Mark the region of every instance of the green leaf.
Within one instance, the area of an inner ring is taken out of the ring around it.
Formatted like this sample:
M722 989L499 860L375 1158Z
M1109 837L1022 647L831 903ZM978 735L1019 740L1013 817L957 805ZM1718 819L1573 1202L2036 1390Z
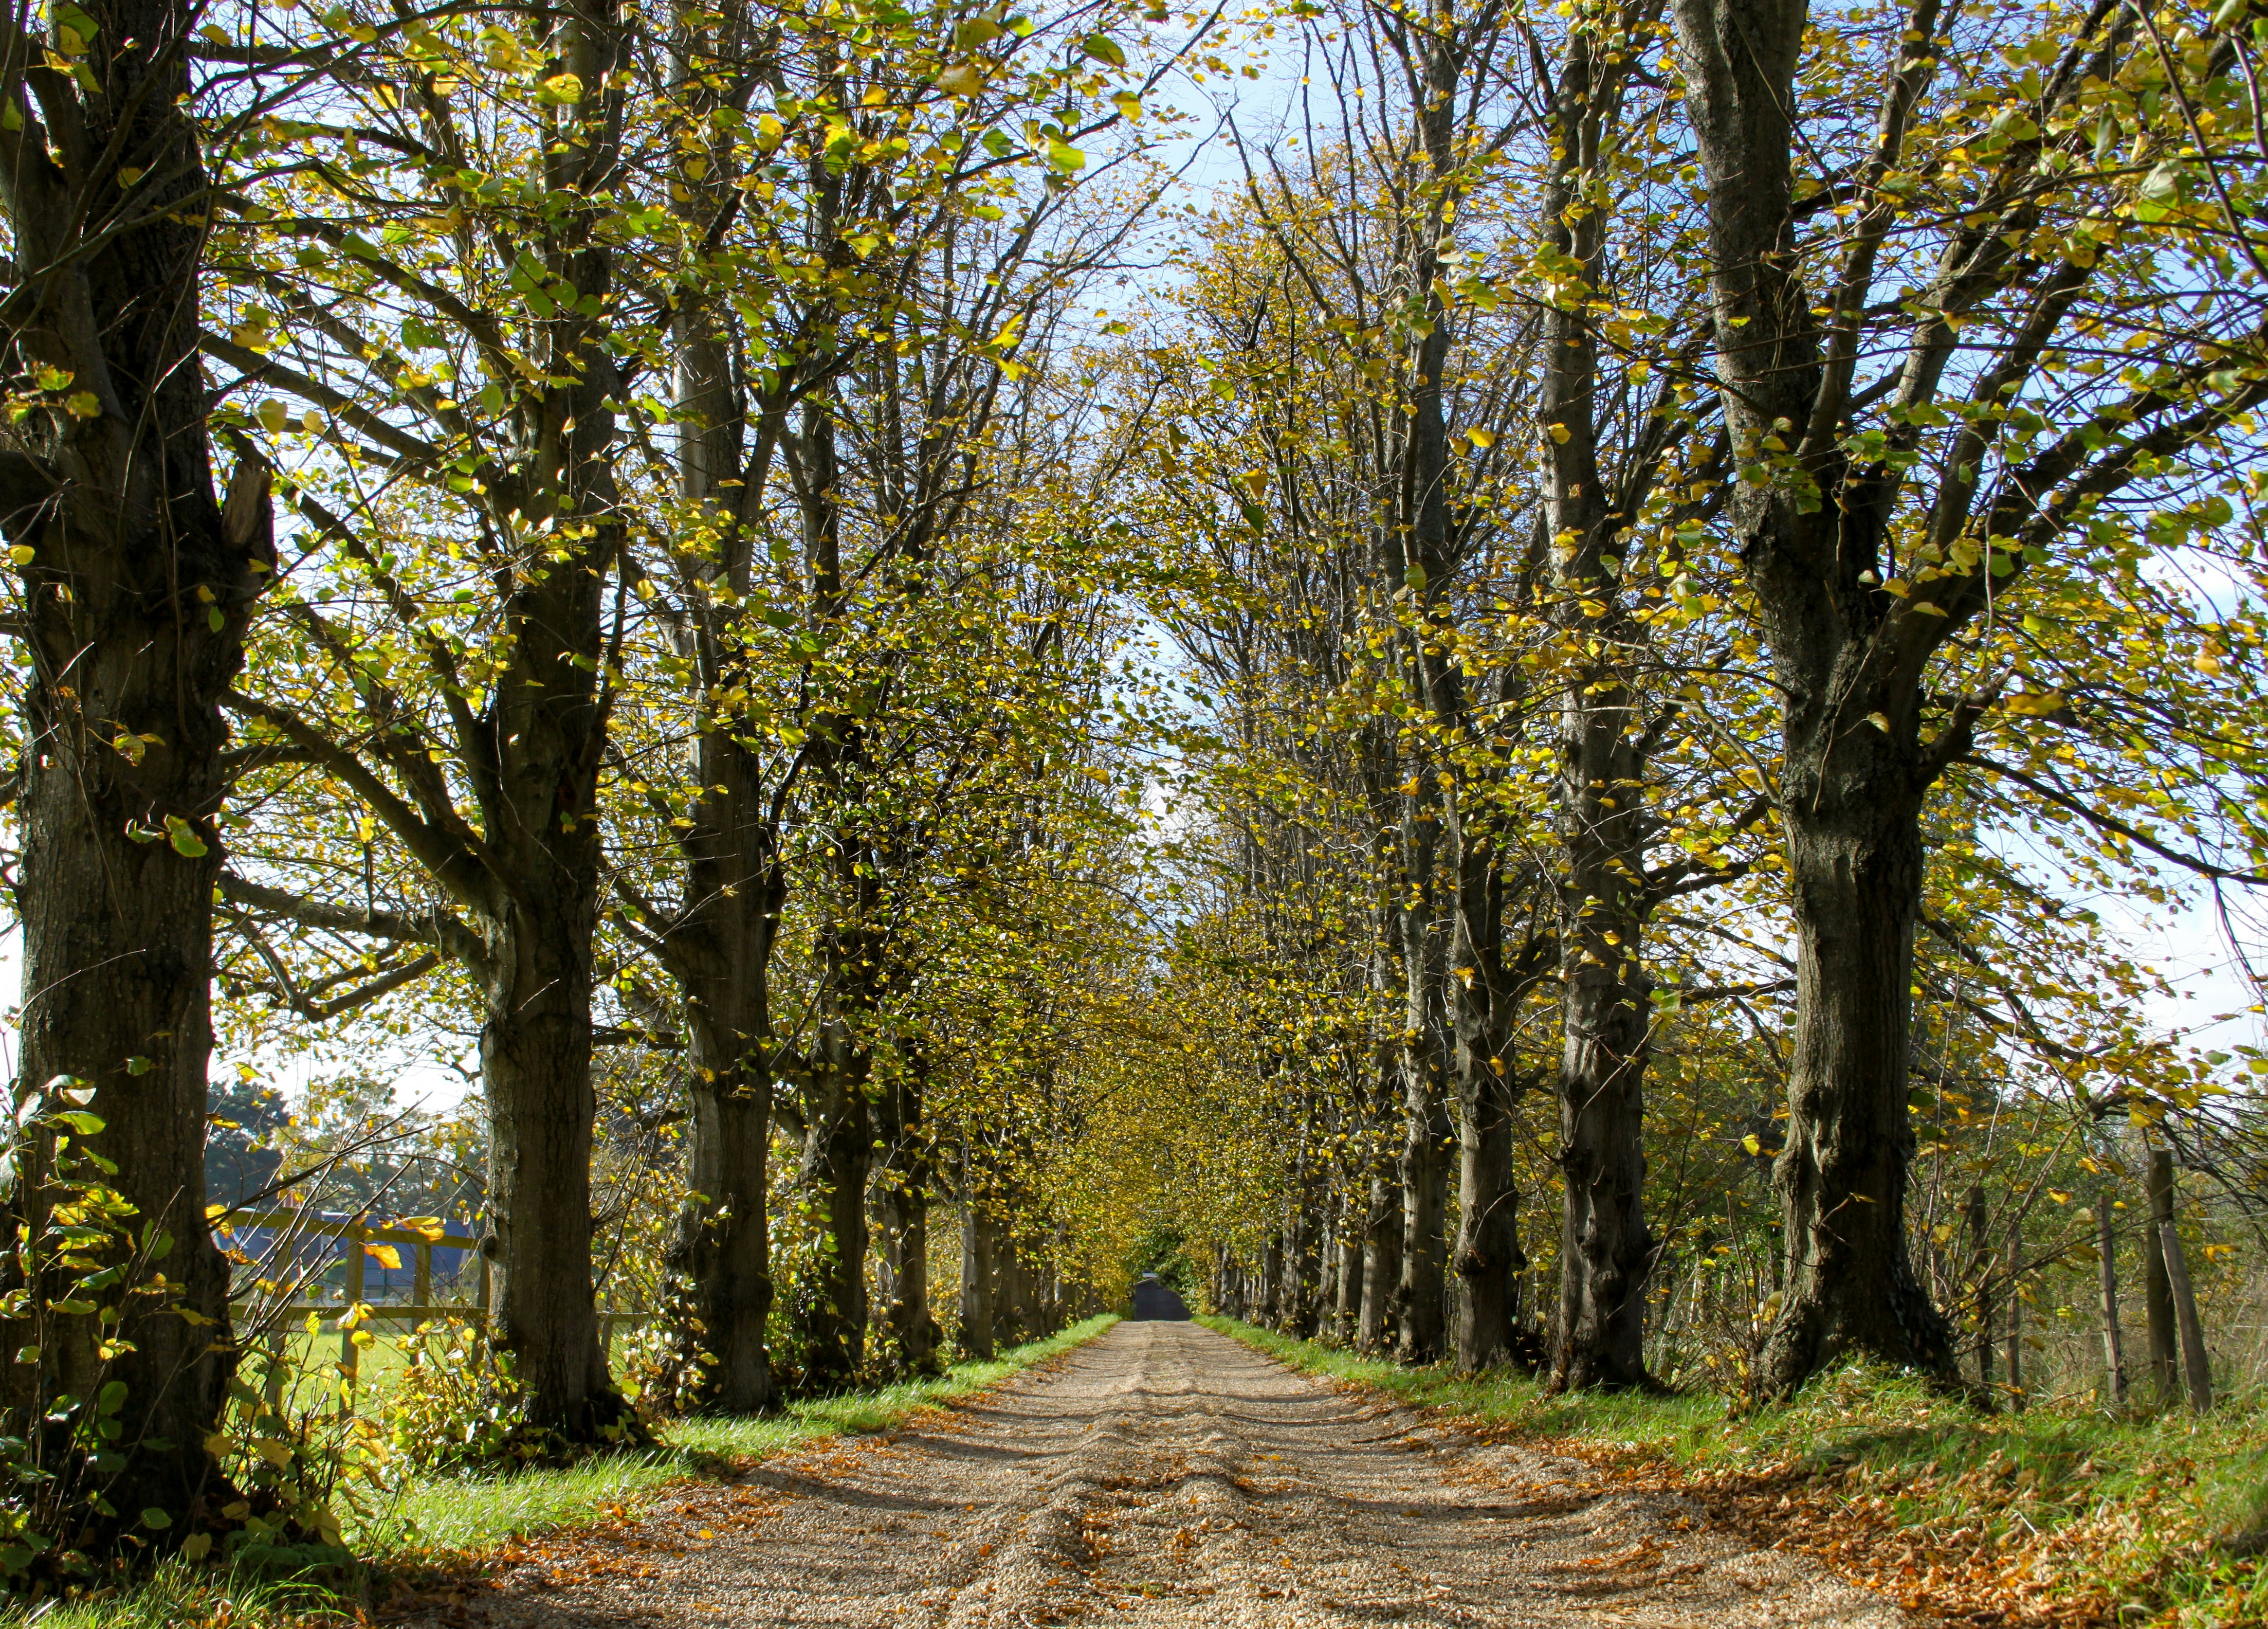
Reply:
M173 1519L170 1514L162 1508L153 1507L144 1508L141 1514L141 1519L144 1526L153 1529L161 1529L170 1527Z
M1126 59L1123 49L1107 35L1096 33L1080 41L1080 51L1088 58L1104 63L1111 66L1122 68L1125 66Z
M205 857L209 851L208 846L191 826L179 816L168 814L164 818L167 837L174 851L184 857L195 859Z

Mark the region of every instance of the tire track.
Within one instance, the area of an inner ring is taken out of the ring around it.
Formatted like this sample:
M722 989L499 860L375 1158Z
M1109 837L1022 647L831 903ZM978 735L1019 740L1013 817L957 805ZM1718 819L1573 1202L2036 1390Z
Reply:
M737 1485L674 1493L632 1531L556 1546L539 1565L522 1566L450 1619L561 1629L906 1625L926 1629L1080 1624L1167 1626L1442 1625L1573 1629L1610 1623L1660 1629L1788 1629L1828 1625L1891 1629L1905 1620L1889 1603L1837 1581L1808 1559L1748 1550L1672 1498L1593 1491L1581 1467L1517 1448L1465 1449L1406 1414L1319 1385L1195 1324L1122 1323L1051 1368L884 1441L756 1468Z

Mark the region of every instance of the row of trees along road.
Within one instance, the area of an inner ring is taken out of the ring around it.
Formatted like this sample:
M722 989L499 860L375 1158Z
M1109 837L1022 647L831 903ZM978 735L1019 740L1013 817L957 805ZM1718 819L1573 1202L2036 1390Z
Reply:
M771 1232L808 1223L794 1379L807 1389L940 1361L924 1286L929 1198L948 1185L1012 1293L1007 1322L1060 1323L1103 1270L1044 1227L1029 1170L1060 1131L1065 1104L1003 1084L1071 1065L1126 936L1093 902L1135 807L1103 675L1124 637L1115 554L1077 453L1096 402L1050 356L1156 191L1146 81L1207 30L1104 3L1029 17L997 6L212 9L159 2L19 17L6 55L11 439L5 463L23 723L14 885L26 937L21 1095L85 1123L37 1114L11 1202L33 1235L73 1222L59 1154L74 1133L114 1164L123 1227L18 1259L11 1312L61 1320L10 1380L11 1409L66 1417L109 1388L98 1510L170 1513L173 1537L225 1524L210 1441L239 1348L202 1183L214 974L225 1029L351 1024L386 1009L470 1015L485 1126L490 1325L529 1427L571 1444L639 1434L603 1355L593 1291L594 1056L621 1047L675 1081L683 1177L667 1265L702 1404L752 1411L773 1403ZM72 1249L122 1257L102 1307L68 1299ZM870 1347L869 1266L879 1242L886 1305ZM968 1317L963 1343L989 1349L991 1318ZM769 1191L790 1144L791 1203ZM1098 962L1064 999L1068 959Z
M1191 1210L1221 1300L1250 1316L1470 1368L1516 1357L1567 1386L1643 1384L1653 1365L1737 1370L1768 1397L1852 1357L1992 1380L1995 1322L2014 1353L2025 1303L2099 1308L2117 1350L2120 1250L2146 1267L2153 1308L2183 1246L2146 1217L2142 1165L2177 1150L2217 1242L2257 1214L2257 1120L2210 1100L2225 1065L2151 1037L2133 1004L2154 983L2089 898L2213 898L2232 933L2258 872L2256 410L2263 396L2255 21L2250 11L1583 4L1532 13L1485 4L1322 7L1281 50L1300 73L1287 119L1237 122L1241 181L1182 245L1187 274L1126 371L1159 423L1145 445L1152 543L1211 586L1160 608L1190 665L1199 714L1185 772L1207 815L1189 851L1203 881L1176 971L1240 991L1220 1099L1186 1131L1240 1181ZM1769 1161L1779 1241L1760 1261L1755 1168ZM1559 1225L1522 1226L1524 1192L1557 1190ZM1536 1306L1531 1251L1557 1258L1557 1305ZM2164 1373L2178 1320L2153 1312L2153 1361Z
M939 1361L1066 1318L1177 1238L1224 1308L1422 1361L1537 1366L1570 1389L1703 1374L1779 1397L1848 1358L2017 1381L2025 1310L2088 1286L2120 1390L2121 1256L2142 1262L2154 1373L2210 1390L2194 1291L2228 1308L2263 1172L2254 1098L2223 1089L2259 1053L2197 1054L2146 1021L2161 982L2119 938L2127 910L2214 900L2236 940L2262 866L2257 417L2268 382L2257 63L2268 27L2249 7L1702 4L1329 0L1232 18L1094 0L1027 14L997 3L259 8L55 0L11 24L0 98L9 424L0 458L18 737L8 874L25 940L7 1318L6 1406L33 1462L85 1479L98 1531L210 1536L239 1504L210 1445L246 1342L203 1207L211 1056L284 1047L472 1049L493 1336L524 1427L561 1445L642 1435L601 1343L593 1260L626 1125L670 1220L637 1238L688 1378L674 1402L732 1412Z

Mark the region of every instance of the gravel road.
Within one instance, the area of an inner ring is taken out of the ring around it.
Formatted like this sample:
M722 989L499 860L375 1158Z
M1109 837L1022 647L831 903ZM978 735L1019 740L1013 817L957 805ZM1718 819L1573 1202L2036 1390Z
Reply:
M1232 1340L1190 1323L1124 1323L1048 1368L887 1438L759 1465L734 1484L674 1492L632 1525L533 1550L460 1605L431 1620L562 1629L869 1625L1629 1625L1675 1629L1904 1625L1897 1609L1795 1557L1747 1549L1673 1498L1591 1489L1582 1467L1518 1448L1462 1445L1408 1414L1305 1379Z

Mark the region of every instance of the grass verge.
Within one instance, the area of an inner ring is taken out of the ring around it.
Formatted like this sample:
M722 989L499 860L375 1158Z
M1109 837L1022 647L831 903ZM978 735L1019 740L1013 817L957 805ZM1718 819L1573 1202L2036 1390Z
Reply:
M983 1362L957 1363L941 1375L793 1403L767 1419L677 1420L664 1426L665 1447L649 1453L598 1456L569 1468L529 1468L506 1476L417 1478L350 1529L349 1542L377 1571L431 1570L511 1542L621 1518L665 1486L721 1477L739 1466L841 1436L887 1432L924 1410L967 1399L1086 1343L1118 1321L1104 1314ZM254 1579L219 1566L166 1563L130 1590L47 1604L46 1611L0 1610L0 1629L22 1629L35 1616L40 1629L294 1629L353 1620L370 1596L368 1576L340 1588Z
M1442 1366L1408 1368L1219 1318L1198 1321L1308 1374L1389 1395L1484 1441L1517 1441L1580 1459L1606 1487L1684 1492L1755 1540L1817 1555L1846 1578L1882 1590L1915 1611L1968 1622L2192 1629L2268 1623L2268 1566L2233 1540L2257 1526L2268 1469L2268 1413L2257 1399L2237 1399L2201 1419L2183 1412L2119 1416L2077 1404L1989 1413L1898 1375L1852 1370L1822 1375L1791 1404L1738 1414L1718 1394L1550 1396L1524 1374L1457 1377Z

